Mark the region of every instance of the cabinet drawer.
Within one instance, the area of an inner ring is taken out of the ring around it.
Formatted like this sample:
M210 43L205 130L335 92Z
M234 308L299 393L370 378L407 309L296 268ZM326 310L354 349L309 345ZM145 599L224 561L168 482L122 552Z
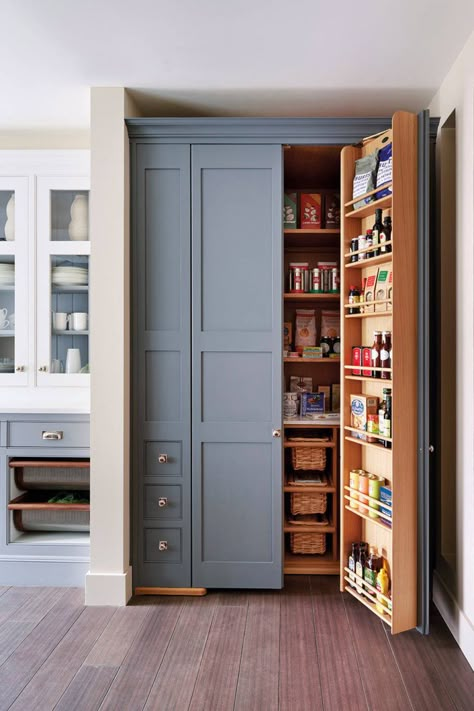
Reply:
M67 447L88 448L90 440L89 430L90 428L89 422L10 422L8 429L8 447L55 447L60 448Z
M182 476L181 451L182 451L181 442L171 441L150 441L146 443L146 461L145 476Z
M182 559L182 552L181 529L177 528L145 528L144 535L144 562L165 563L180 563Z
M182 505L181 486L177 485L153 485L152 484L144 486L144 514L145 518L156 519L182 519Z

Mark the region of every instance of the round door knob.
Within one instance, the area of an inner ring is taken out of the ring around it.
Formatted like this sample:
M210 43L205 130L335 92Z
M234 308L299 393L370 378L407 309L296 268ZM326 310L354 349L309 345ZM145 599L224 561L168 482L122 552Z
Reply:
M158 458L158 462L162 464L167 463L168 461L168 456L169 455L161 453L163 454L159 454Z
M272 432L272 437L276 438L280 438L281 436L281 430L279 429L274 429Z
M159 551L166 551L168 548L168 542L166 541L159 541L159 547L158 545Z
M40 371L38 372L46 372L47 370L47 366L40 366L38 370Z
M17 372L24 372L25 370L25 366L19 365L15 368L16 373Z
M166 497L160 497L158 501L158 505L159 507L163 507L167 506L168 502L168 498Z

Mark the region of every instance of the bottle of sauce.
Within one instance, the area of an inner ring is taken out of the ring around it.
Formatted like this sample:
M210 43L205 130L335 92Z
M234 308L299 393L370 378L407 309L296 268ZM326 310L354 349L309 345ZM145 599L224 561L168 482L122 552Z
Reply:
M352 543L351 548L351 553L348 560L348 567L351 573L349 573L349 577L352 582L350 583L351 587L355 587L355 583L356 563L358 559L359 551L359 543Z
M383 436L391 438L392 436L391 418L392 416L391 410L392 410L392 394L387 394L386 408L385 409L383 427ZM392 443L384 440L383 443L385 448L392 449Z
M378 574L382 568L383 562L382 556L378 555L375 548L371 546L369 555L367 558L364 570L364 580L375 588ZM368 588L366 588L368 594L375 598L376 593Z
M377 611L382 614L386 613L388 608L388 603L380 596L383 595L388 598L388 595L390 582L387 570L386 569L384 564L383 566L377 575L376 585L377 593L376 600L377 598L376 607Z
M379 246L381 241L380 236L383 230L382 217L382 209L376 209L375 214L375 222L372 229L372 236L374 249L372 255L373 256L377 256L380 254L380 250Z
M349 291L348 300L349 304L360 304L360 291L355 285L351 285ZM360 306L351 306L348 310L349 314L356 314L360 313Z
M372 346L371 355L371 368L381 368L381 361L380 354L382 346L382 331L374 331L374 342ZM380 378L381 374L380 370L374 370L371 377Z
M389 395L391 395L391 389L387 388L383 388L383 400L379 403L378 414L379 434L384 436L384 424L385 420L384 419L386 407L387 397ZM383 445L384 443L383 439L378 442Z
M365 240L366 242L366 248L369 248L373 246L373 237L372 230L368 229L366 232ZM369 249L366 254L366 258L370 258L374 256L373 251Z
M392 236L392 229L391 218L392 217L388 216L384 218L383 228L380 234L380 249L381 253L390 253L392 250L392 244L386 244L387 242L391 242Z
M391 368L391 353L392 349L391 338L391 331L382 331L382 344L380 354L381 367L386 368ZM391 379L391 373L382 370L381 375L381 379Z
M358 585L359 581L364 579L364 571L366 563L368 546L367 542L359 542L359 554L356 563L356 588L359 594L363 594L363 586L359 584Z

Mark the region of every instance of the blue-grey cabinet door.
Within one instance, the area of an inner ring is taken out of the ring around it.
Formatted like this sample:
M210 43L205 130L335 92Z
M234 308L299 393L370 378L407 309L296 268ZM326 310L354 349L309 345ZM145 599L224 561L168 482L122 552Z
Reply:
M207 587L282 588L282 463L281 440L271 434L281 428L282 346L282 146L200 145L192 147L192 249L193 271L192 299L193 425L193 585Z
M190 355L191 346L190 323L190 145L138 144L132 152L133 182L132 223L133 227L132 244L133 267L132 282L133 305L131 322L133 342L132 373L133 450L132 467L134 510L134 583L136 587L189 587L191 583L191 526Z

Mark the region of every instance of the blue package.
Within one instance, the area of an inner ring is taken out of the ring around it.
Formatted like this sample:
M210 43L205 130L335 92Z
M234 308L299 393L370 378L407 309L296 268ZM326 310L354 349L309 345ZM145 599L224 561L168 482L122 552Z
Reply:
M377 170L376 187L392 182L392 143L390 143L379 150L379 161ZM390 186L379 191L377 191L375 197L378 199L392 194L392 190Z
M325 398L324 393L311 393L305 392L301 394L301 415L302 417L314 415L324 414L325 410Z

